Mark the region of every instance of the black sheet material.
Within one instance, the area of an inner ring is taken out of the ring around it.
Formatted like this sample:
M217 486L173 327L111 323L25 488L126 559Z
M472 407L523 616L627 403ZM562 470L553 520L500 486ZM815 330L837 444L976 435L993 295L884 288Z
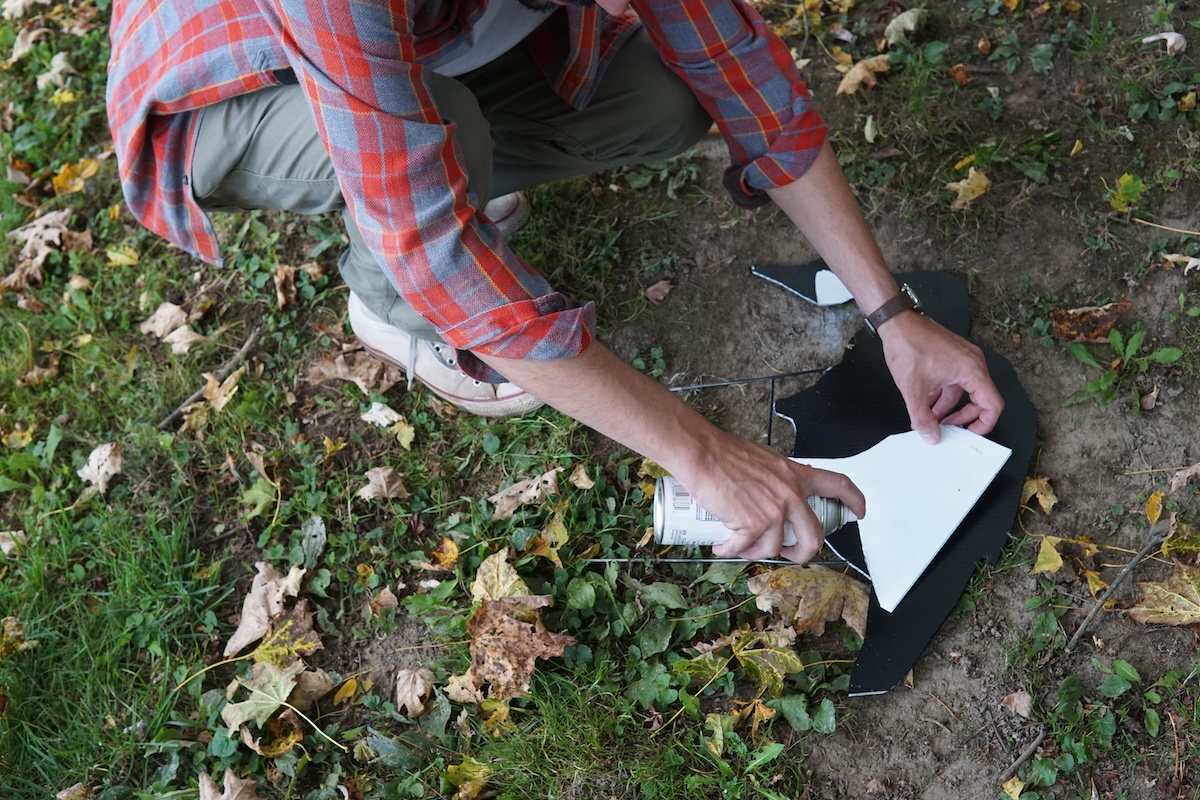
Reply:
M1012 449L1012 455L995 480L893 614L883 610L872 594L864 643L851 674L850 695L882 694L895 687L912 667L961 596L980 559L997 560L1016 517L1024 478L1034 451L1038 416L1009 361L985 348L988 368L1007 405L989 438ZM864 328L855 336L844 358L808 390L776 402L776 412L793 420L797 428L794 457L841 458L864 451L887 436L911 429L903 401L887 370L880 340ZM907 281L921 300L927 314L966 338L970 325L970 303L964 285L950 273L920 272L897 275L898 280ZM865 570L857 526L853 523L829 537L830 546ZM786 276L775 268L771 281L787 286ZM814 271L813 263L796 267L802 276Z

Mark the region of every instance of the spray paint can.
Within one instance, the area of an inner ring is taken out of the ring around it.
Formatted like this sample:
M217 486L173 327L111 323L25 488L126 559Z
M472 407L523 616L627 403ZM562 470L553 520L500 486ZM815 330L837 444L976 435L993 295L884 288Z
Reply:
M678 480L671 476L657 478L654 502L654 530L656 543L667 545L711 545L725 541L732 533L719 519L700 506ZM817 496L810 496L807 501L827 535L858 518L838 500ZM797 543L790 523L785 528L784 547Z

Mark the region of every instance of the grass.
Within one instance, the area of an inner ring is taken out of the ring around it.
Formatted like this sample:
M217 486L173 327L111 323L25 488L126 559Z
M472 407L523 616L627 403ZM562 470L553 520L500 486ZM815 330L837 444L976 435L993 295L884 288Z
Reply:
M0 530L21 532L28 543L0 559L0 616L16 617L37 646L0 657L0 797L26 800L84 783L101 799L193 797L201 774L252 777L263 797L383 799L453 795L472 763L490 768L489 788L499 797L802 797L810 784L804 758L849 717L840 702L857 638L835 622L828 636L799 640L801 668L785 671L769 691L722 646L719 668L706 667L694 646L760 623L741 565L652 565L637 544L651 520L643 463L550 410L508 421L451 416L419 389L363 392L351 383L307 383L306 366L344 343L343 290L334 278L299 276L297 304L281 310L274 296L274 269L316 259L331 273L343 239L337 221L255 213L218 220L231 267L217 271L180 256L134 222L121 204L103 121L104 25L75 36L53 16L38 18L51 32L5 71L0 101L13 106L0 146L32 183L0 185L0 231L9 232L51 210L71 208L70 231L93 239L50 254L42 282L0 296ZM1049 81L1030 59L1046 33L994 3L971 3L967 14L936 19L935 37L897 53L891 74L873 93L829 104L843 165L869 205L901 205L905 221L924 219L970 245L1017 213L982 219L949 211L945 183L963 176L953 165L970 154L991 172L1009 207L1080 179L1080 213L1115 262L1140 243L1108 234L1108 195L1064 154L1077 136L1119 151L1148 183L1141 211L1196 176L1198 149L1163 133L1195 121L1171 113L1194 80L1194 62L1148 53L1110 26L1055 17L1064 34L1052 58L1082 58L1099 88L1050 131L990 134L1012 112L1007 58L1022 76ZM693 153L672 161L537 189L534 218L514 244L550 280L577 298L598 300L602 332L645 312L644 288L680 270L683 246L670 226L682 208L710 200L689 184L701 169ZM1143 675L1116 695L1115 661L1072 667L1081 690L1058 673L1057 595L1046 589L1032 615L1035 634L1014 644L1009 669L1037 694L1037 712L1059 752L1022 768L1030 786L1050 793L1084 788L1084 761L1108 745L1125 761L1147 759L1163 772L1198 759L1194 673ZM416 721L400 714L388 681L371 681L364 664L380 648L391 656L419 647L441 686L470 663L465 640L481 563L504 548L531 591L555 598L543 615L547 628L576 637L561 658L540 661L528 695L506 705L516 729L493 737L494 706L478 710L433 692L430 711ZM307 569L303 586L323 648L306 658L330 674L343 700L322 699L297 745L278 757L265 757L225 734L226 686L252 677L249 659L226 664L221 656L258 561ZM262 334L230 403L191 430L157 430L158 423L225 363L257 327ZM178 355L138 330L163 300L197 314L192 328L214 340ZM494 520L493 491L561 466L559 495ZM124 470L104 494L87 498L79 472L97 444L121 442ZM1198 370L1200 285L1190 276L1174 323L1185 369ZM1001 308L1017 333L1035 329L1060 298L1030 281L1029 291ZM380 502L355 499L367 470L383 465L400 474L408 494ZM359 417L374 401L387 402L412 430L411 450ZM52 177L90 157L99 168L77 193L55 195ZM60 88L35 86L56 52L70 50L75 71ZM1143 156L1120 131L1129 124L1172 143ZM988 78L960 87L945 69L968 55ZM670 356L651 343L634 356L651 373L665 371ZM459 551L447 571L431 572L420 565L449 542ZM991 62L971 50L982 34L1013 51ZM867 53L869 15L853 9L846 18ZM883 141L861 139L863 113L874 113ZM0 22L0 48L10 49L22 20ZM1159 712L1159 735L1138 734L1150 708ZM396 591L399 607L371 609L385 587ZM1172 236L1164 248L1192 253L1195 238ZM752 215L735 209L716 226L741 226ZM565 532L555 563L540 545ZM6 239L1 254L8 270L20 246ZM871 159L882 145L897 146L903 157ZM57 373L18 386L37 366ZM1015 566L1017 548L1010 548L996 574ZM984 603L982 578L967 597ZM567 480L580 468L592 484ZM1096 732L1099 717L1121 724Z

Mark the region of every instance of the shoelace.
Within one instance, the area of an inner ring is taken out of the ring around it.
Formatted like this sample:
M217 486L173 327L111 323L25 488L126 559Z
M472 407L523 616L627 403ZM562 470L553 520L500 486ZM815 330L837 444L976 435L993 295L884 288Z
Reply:
M443 345L419 339L414 336L409 336L408 370L406 369L407 384L406 389L411 391L415 378L418 348L422 344L427 345L442 364L449 369L457 369L457 360L452 356L446 356L443 351L448 350L453 353L453 349ZM473 386L483 385L481 381L473 379Z

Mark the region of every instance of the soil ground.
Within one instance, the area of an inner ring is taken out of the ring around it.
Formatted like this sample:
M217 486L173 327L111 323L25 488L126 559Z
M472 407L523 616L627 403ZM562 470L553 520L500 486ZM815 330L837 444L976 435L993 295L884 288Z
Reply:
M973 303L973 339L1010 359L1040 415L1038 446L1030 475L1050 476L1060 501L1049 518L1023 511L1020 520L1030 533L1093 537L1097 542L1138 550L1145 528L1129 522L1142 513L1139 501L1163 486L1172 473L1151 471L1200 461L1200 399L1192 377L1177 369L1157 373L1158 404L1140 415L1126 396L1104 407L1094 400L1063 407L1093 377L1063 349L1010 330L1005 323L1030 296L1028 283L1035 280L1038 293L1058 297L1128 296L1150 342L1177 341L1178 296L1189 280L1179 271L1158 271L1137 280L1089 261L1069 198L1045 197L1006 210L1003 226L975 231L967 248L939 233L935 221L886 198L867 214L893 271L951 269L969 282ZM1028 570L1036 549L1017 528L1011 546L1023 556L1016 567L989 572L973 611L950 618L914 669L914 688L898 688L885 696L847 699L839 732L820 741L807 760L817 798L878 797L933 800L996 796L1000 776L1038 732L1038 727L1002 708L1001 699L1023 687L1010 672L1005 658L1034 621L1024 602L1038 593L1038 581ZM781 213L768 211L729 225L718 218L729 210L716 184L725 160L718 142L703 147L710 202L680 207L674 233L682 247L673 293L610 337L618 352L662 346L671 371L685 372L687 382L739 379L835 364L862 319L854 305L820 309L748 273L754 263L801 263L817 256ZM1143 627L1119 614L1104 614L1091 626L1095 639L1060 667L1063 675L1091 670L1090 658L1126 658L1150 676L1193 663L1195 640L1191 631ZM763 387L704 391L693 401L724 427L765 441L767 401ZM1100 763L1091 777L1102 796L1159 797L1152 785L1172 765L1145 763L1131 773ZM1075 577L1062 575L1060 592L1078 601L1061 622L1070 635L1093 602ZM1166 564L1147 562L1117 594L1119 604L1135 599L1137 580L1162 580L1170 570ZM1200 191L1171 204L1185 210L1178 221L1190 230L1200 227ZM790 453L786 422L775 425L772 444ZM1133 230L1134 240L1151 237Z

